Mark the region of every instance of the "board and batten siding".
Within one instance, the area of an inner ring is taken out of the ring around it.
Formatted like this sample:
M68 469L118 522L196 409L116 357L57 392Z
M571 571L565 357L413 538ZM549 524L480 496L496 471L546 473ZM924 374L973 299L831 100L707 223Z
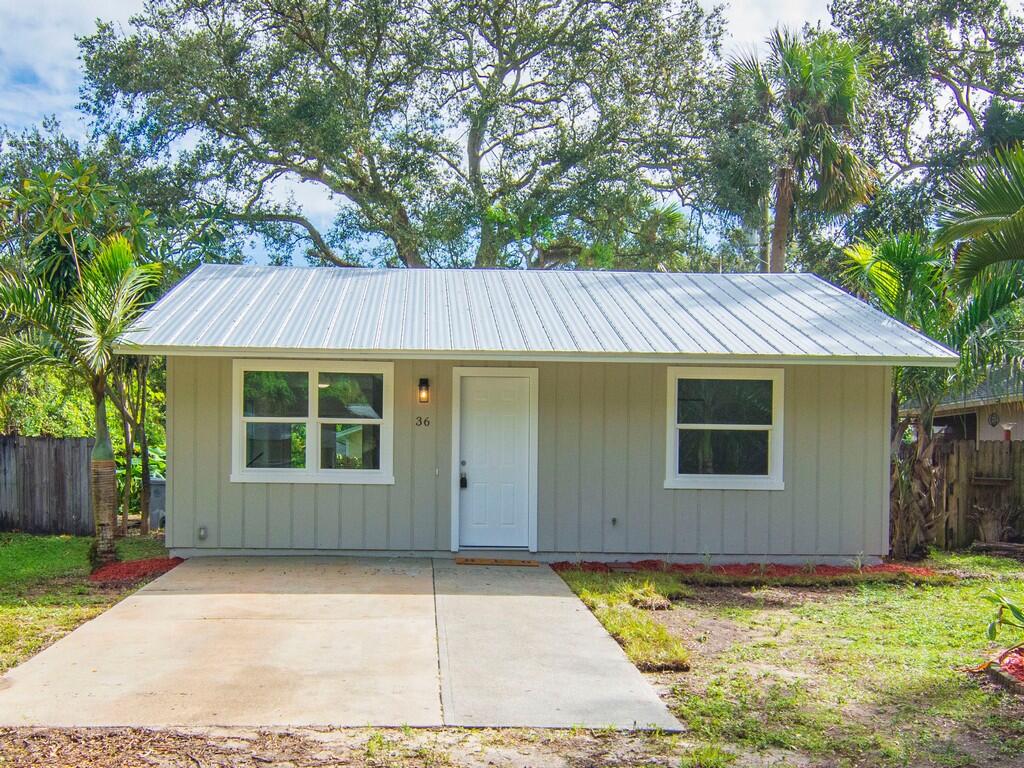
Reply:
M564 558L645 554L699 558L712 554L740 560L796 560L885 555L888 550L888 373L882 366L785 366L784 490L665 490L666 366L657 364L540 362L517 364L539 369L538 555ZM181 553L263 551L347 552L364 551L442 553L450 550L452 369L459 361L403 360L394 361L394 485L270 484L230 482L232 419L232 362L230 358L173 356L168 359L168 546ZM431 381L431 403L415 403L416 381L426 377ZM431 427L414 427L416 416L430 416ZM201 526L208 530L205 540L196 535Z

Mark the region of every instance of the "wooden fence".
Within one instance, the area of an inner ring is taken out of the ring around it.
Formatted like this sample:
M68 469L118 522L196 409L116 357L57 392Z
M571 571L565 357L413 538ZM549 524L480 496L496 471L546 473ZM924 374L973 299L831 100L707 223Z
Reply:
M950 549L968 546L977 538L977 529L971 514L975 502L988 504L1001 499L1017 507L1024 507L1024 441L957 441L940 446L941 491L936 512L935 545ZM1024 521L1018 516L1017 527L1024 525Z
M84 438L61 438L0 436L0 531L17 530L36 533L94 535L94 527L91 508L89 462L93 440Z

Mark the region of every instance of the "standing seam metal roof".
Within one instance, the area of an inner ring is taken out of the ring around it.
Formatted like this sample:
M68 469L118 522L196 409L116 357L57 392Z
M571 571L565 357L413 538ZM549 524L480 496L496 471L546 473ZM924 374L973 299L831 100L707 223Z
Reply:
M185 279L132 326L120 349L161 354L387 353L396 356L458 355L599 358L676 356L720 360L842 361L887 364L951 365L957 358L952 352L821 279L809 274L704 274L577 271L349 269L203 265Z

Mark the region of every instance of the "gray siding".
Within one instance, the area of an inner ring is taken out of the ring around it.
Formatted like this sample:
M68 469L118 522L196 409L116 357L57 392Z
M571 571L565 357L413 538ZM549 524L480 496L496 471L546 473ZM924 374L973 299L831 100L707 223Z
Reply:
M802 559L885 554L888 549L887 498L888 376L885 368L854 366L790 366L785 369L785 491L664 490L666 373L663 364L543 363L528 366L539 369L538 550L553 555L724 555L737 559ZM450 549L451 394L453 361L395 361L395 485L261 484L231 482L231 359L211 357L173 357L168 359L168 542L173 549L439 552ZM415 383L421 376L431 379L431 404L415 404ZM431 415L430 428L412 426L417 415ZM200 542L195 532L205 525L208 537Z

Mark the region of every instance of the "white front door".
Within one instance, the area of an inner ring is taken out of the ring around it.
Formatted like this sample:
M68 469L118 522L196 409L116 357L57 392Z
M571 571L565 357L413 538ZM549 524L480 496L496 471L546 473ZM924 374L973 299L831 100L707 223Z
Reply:
M529 545L530 439L530 381L527 377L467 375L461 378L459 515L459 544L464 547L508 547L525 548Z

